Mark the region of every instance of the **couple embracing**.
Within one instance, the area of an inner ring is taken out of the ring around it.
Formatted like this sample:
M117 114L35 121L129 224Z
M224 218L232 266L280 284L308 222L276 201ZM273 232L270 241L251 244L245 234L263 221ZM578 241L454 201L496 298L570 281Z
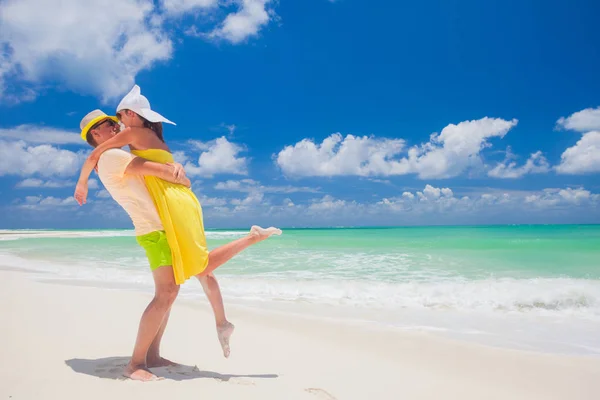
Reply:
M127 212L133 223L137 242L145 251L155 284L155 296L142 314L132 357L123 374L134 380L148 381L158 379L149 369L174 364L160 355L160 343L168 321L171 308L179 292L179 286L194 276L199 280L214 312L217 335L225 357L230 354L229 339L235 327L226 318L221 292L213 271L246 248L263 240L274 234L281 235L281 230L272 227L265 229L253 225L246 236L209 251L206 242L201 205L191 189L191 184L185 173L183 166L175 162L163 136L163 123L175 124L151 109L149 101L141 94L139 86L135 86L119 103L115 116L108 116L100 110L95 110L87 114L80 123L82 139L95 148L84 163L75 192L75 198L80 205L86 203L88 178L96 167L99 178L114 200ZM130 152L120 149L129 145Z

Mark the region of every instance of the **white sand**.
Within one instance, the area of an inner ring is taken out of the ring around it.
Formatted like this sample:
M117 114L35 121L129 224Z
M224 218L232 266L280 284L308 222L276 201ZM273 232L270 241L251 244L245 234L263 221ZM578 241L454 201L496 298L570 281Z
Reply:
M0 316L2 323L0 342L0 399L178 399L364 399L368 400L385 399L545 399L600 399L600 359L540 354L493 348L449 340L425 334L411 334L369 329L363 327L228 307L229 317L238 327L232 338L232 354L228 360L223 358L216 336L212 315L207 304L191 304L179 299L175 304L164 340L162 355L184 365L178 368L153 370L167 379L155 382L136 382L120 378L121 366L127 363L134 342L140 315L150 299L148 294L37 282L28 273L0 270Z

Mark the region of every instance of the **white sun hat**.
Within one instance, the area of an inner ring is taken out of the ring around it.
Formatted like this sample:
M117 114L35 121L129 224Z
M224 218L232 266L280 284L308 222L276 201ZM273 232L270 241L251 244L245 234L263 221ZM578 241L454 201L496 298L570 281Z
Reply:
M150 122L163 122L175 125L176 124L151 109L150 104L147 98L141 94L141 90L138 85L134 85L130 92L123 98L117 107L117 112L128 109L135 112Z

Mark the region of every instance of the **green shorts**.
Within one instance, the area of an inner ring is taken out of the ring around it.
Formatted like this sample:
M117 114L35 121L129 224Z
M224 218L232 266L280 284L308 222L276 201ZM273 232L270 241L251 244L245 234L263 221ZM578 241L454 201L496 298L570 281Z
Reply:
M159 267L164 266L172 265L172 257L170 248L164 231L155 231L147 234L135 237L138 243L145 251L150 265L150 269L153 271Z

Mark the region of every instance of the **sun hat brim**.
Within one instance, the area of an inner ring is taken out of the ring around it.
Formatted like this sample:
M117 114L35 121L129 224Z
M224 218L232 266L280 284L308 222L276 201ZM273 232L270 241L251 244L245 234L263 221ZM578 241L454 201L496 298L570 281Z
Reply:
M81 134L81 138L85 141L87 142L87 134L92 127L97 123L104 120L108 119L112 120L118 124L119 122L118 118L115 117L115 116L101 115L89 121L83 129L82 128Z

